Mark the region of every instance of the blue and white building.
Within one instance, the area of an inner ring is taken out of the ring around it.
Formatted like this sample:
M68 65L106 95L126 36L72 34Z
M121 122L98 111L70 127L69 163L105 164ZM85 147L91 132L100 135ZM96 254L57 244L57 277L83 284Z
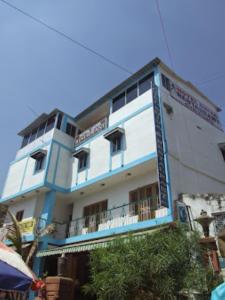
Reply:
M37 227L43 227L51 223L56 224L56 231L50 236L44 238L40 245L34 264L35 270L39 272L43 270L44 260L62 252L78 253L91 249L99 243L107 241L116 235L149 230L159 225L173 221L174 201L178 199L180 194L213 193L225 193L225 137L218 115L220 109L191 83L184 80L167 67L160 59L156 58L75 117L56 109L48 114L44 113L20 132L22 144L10 166L0 202L8 205L24 227L24 242L29 243L34 239L33 231Z

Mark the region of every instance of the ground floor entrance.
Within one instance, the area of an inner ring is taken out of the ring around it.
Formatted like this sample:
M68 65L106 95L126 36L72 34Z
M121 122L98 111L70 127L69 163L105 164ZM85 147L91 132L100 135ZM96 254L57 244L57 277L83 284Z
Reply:
M67 267L66 268L66 276L72 278L74 281L74 290L72 291L74 300L94 300L97 298L89 296L88 296L83 293L82 289L85 284L89 282L90 278L89 252L85 251L87 252L85 252L66 254ZM57 274L57 259L60 255L52 255L54 256L49 256L45 258L44 267L44 274L48 276L56 276Z

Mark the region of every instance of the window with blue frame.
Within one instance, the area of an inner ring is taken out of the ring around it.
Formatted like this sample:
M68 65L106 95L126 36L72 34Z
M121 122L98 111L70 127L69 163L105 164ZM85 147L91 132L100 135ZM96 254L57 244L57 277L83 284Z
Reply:
M79 171L81 171L87 168L88 164L88 154L87 152L83 152L79 155L78 170Z
M122 150L122 135L118 135L120 136L114 136L116 137L112 138L111 143L111 148L112 154L114 154Z
M112 130L104 135L105 139L107 139L110 143L111 150L111 154L115 154L123 150L124 129L120 127L117 127Z
M36 158L35 167L34 173L35 171L35 173L44 169L45 156L40 156Z

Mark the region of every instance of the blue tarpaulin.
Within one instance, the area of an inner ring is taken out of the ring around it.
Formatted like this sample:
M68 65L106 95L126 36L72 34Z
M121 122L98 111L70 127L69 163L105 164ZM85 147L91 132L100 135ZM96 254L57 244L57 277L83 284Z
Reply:
M225 300L225 283L224 283L220 285L212 291L211 296L211 300Z

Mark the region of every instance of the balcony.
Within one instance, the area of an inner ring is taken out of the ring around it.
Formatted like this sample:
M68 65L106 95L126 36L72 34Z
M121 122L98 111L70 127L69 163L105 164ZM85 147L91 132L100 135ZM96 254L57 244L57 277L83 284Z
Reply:
M76 146L84 142L98 133L106 128L107 128L108 124L108 119L109 118L105 117L98 122L93 125L78 135L75 140L75 146Z
M57 232L61 232L62 236L62 230L68 230L64 233L67 237L71 237L83 235L90 233L97 232L114 228L138 223L144 221L167 216L168 212L168 209L164 207L159 207L158 202L159 204L158 197L152 197L143 200L127 204L120 206L91 215L86 216L72 220L66 227L65 224L60 224L56 225L56 235L58 235Z

